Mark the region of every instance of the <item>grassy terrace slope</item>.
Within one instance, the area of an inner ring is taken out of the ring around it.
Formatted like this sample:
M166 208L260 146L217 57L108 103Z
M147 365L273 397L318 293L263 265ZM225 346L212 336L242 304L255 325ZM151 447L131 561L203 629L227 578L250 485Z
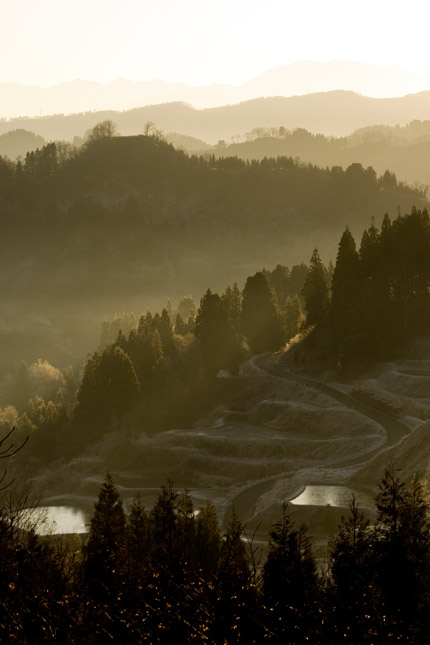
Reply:
M338 372L312 377L296 365L287 351L262 362L254 359L244 364L239 377L231 381L228 396L190 426L177 426L152 436L138 431L128 440L120 430L107 433L100 442L83 450L78 456L49 464L33 481L48 504L69 504L90 511L107 468L113 473L126 503L130 504L134 494L139 491L145 504L151 506L161 484L169 477L176 487L188 487L198 509L208 497L214 500L221 517L233 504L241 517L253 527L261 523L261 535L276 515L283 500L293 498L307 485L343 485L372 497L389 456L401 466L402 477L407 478L415 471L424 476L430 457L426 448L430 414L428 345L420 347L424 360L399 359L391 363L379 364L369 374L351 379ZM293 507L295 513L311 522L314 537L327 530L322 521L326 509ZM341 511L331 508L331 514Z

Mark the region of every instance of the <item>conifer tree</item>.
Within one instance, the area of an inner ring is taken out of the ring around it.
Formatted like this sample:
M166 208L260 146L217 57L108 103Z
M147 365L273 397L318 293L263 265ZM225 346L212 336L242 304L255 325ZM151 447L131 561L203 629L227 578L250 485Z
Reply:
M134 572L139 578L143 575L144 569L144 565L148 563L150 555L151 545L151 537L150 522L143 505L139 496L133 499L127 524L127 537L128 549L133 565Z
M314 249L310 262L309 267L301 293L305 300L306 318L306 325L309 326L322 323L326 318L328 314L329 304L329 291L325 275L324 268L317 249Z
M217 568L222 542L222 537L219 529L215 507L212 502L208 501L200 510L197 519L196 533L197 553L199 566L205 579L211 579L214 575Z
M251 584L249 560L245 544L242 539L243 526L233 509L227 524L221 549L215 583L213 605L214 619L211 628L211 637L214 642L226 643L245 643L255 642L256 631L254 623L255 605L255 591Z
M286 339L289 340L295 336L299 331L304 318L299 298L297 294L294 298L288 296L285 303L284 313L285 317L285 325Z
M102 381L100 372L101 356L97 351L92 355L90 354L83 368L83 372L81 384L77 393L77 406L75 410L76 421L90 423L96 420L102 407L104 398Z
M417 477L413 477L407 490L398 476L395 466L390 462L385 471L379 487L380 491L376 498L378 526L375 549L376 559L376 582L379 592L380 610L388 617L387 628L398 640L411 638L411 633L423 636L423 626L429 624L427 614L429 607L429 586L428 582L430 555L430 527L428 517L428 506L424 499L421 483ZM418 637L415 642L421 642Z
M123 352L127 353L128 348L127 344L127 340L121 328L119 331L115 342L115 346L120 348Z
M96 503L87 543L84 549L84 559L83 564L85 589L84 593L85 607L84 614L85 618L84 628L91 636L91 642L102 642L107 638L120 640L125 638L124 630L125 606L125 594L127 587L126 519L117 489L110 473L107 473Z
M234 283L232 288L229 284L225 290L221 297L223 303L225 307L230 321L237 332L240 330L240 323L242 304L242 295L238 287L237 283Z
M162 312L158 328L162 345L163 355L166 357L172 357L176 355L176 347L174 341L173 334L173 330L170 318L168 313L165 307Z
M290 272L288 267L278 264L274 270L268 274L268 281L270 286L275 292L278 304L282 306L285 302L289 294L289 290Z
M371 226L363 232L359 253L361 278L362 298L360 310L360 322L363 340L362 351L374 357L381 355L394 336L391 324L392 311L390 296L388 266L384 265L381 238L381 234L372 220Z
M104 405L117 419L121 419L132 406L137 402L140 386L132 363L128 355L119 346L113 346L103 353L100 367L101 371L101 378L103 379L105 400Z
M182 297L179 302L178 307L178 311L184 320L188 320L191 315L194 318L196 314L196 306L193 299L191 295L187 295Z
M379 617L375 614L374 601L374 534L370 529L369 522L365 519L353 494L349 502L349 515L341 518L337 532L330 540L330 571L332 579L332 585L329 601L334 605L333 638L341 639L343 634L347 633L351 642L368 642L374 629L378 627Z
M194 514L194 505L188 491L185 489L179 497L177 507L177 525L176 548L181 560L182 566L190 570L194 569L197 561L196 542L196 526Z
M177 515L177 493L173 490L170 480L166 486L163 486L155 504L151 510L150 518L153 543L152 564L159 570L165 571L169 575L172 573L179 555L176 551Z
M266 277L262 272L258 272L254 275L249 277L246 282L243 294L241 321L242 332L247 339L253 353L260 353L279 349L282 345L284 338L284 334L279 310L274 293L270 290Z
M362 285L359 258L354 239L349 229L347 227L340 240L332 282L332 291L331 310L334 347L338 354L344 354L350 357L356 355L360 349L362 341L361 320Z
M187 333L188 329L187 324L184 320L179 312L178 312L176 316L175 322L174 333L177 335L183 336Z
M312 553L306 526L302 525L298 529L293 526L288 511L287 506L284 502L280 520L273 525L270 534L269 550L263 571L263 582L264 600L266 607L266 615L269 628L278 638L287 642L298 642L304 640L306 632L311 633L312 623L312 603L315 599L317 586L316 566Z
M95 510L92 519L87 543L84 551L85 557L84 562L86 579L91 588L96 588L101 594L110 593L110 585L118 580L124 565L125 530L126 520L119 494L111 474L107 473L99 494L98 499L94 506Z
M219 369L233 368L237 366L240 353L240 344L238 336L228 316L227 312L219 295L212 293L209 288L205 295L201 298L200 305L197 315L195 333L199 339L205 371L208 376L215 376Z

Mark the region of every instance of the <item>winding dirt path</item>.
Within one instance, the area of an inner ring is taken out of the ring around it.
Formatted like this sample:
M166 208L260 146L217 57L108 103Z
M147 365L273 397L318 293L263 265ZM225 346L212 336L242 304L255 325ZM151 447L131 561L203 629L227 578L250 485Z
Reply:
M318 390L347 407L376 422L386 430L386 440L384 444L368 452L330 465L333 470L358 465L363 465L377 454L389 447L396 444L401 438L410 432L410 428L393 416L386 413L384 405L367 398L364 402L358 391L355 395L353 389L349 394L336 388L334 384L327 384L311 378L299 375L290 369L284 367L278 363L274 363L267 367L263 367L258 359L254 362L257 367L271 376L300 383L310 388ZM232 502L242 518L252 517L258 499L272 488L274 482L290 474L277 474L272 478L252 484L237 494Z

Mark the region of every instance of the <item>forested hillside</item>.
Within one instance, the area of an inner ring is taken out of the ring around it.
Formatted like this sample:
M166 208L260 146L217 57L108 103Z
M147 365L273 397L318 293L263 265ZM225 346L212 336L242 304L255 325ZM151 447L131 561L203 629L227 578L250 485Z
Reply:
M243 285L246 277L264 267L272 268L279 264L290 266L309 258L317 246L325 263L336 256L336 241L347 224L355 235L375 217L378 223L387 211L391 216L427 205L425 193L399 183L390 171L378 177L374 170L354 163L343 171L339 166L324 169L299 163L288 157L248 162L232 159L190 157L163 141L159 136L115 137L115 125L108 121L94 128L78 150L68 143L50 143L15 163L0 157L1 276L0 289L3 306L0 340L3 373L16 368L20 360L35 361L41 356L62 365L80 362L84 354L94 346L99 321L120 311L134 311L137 316L147 307L160 311L169 297L176 300L189 293L197 300L208 287L219 291L232 282Z
M317 251L313 254L303 292L307 311L307 323L315 325L316 346L343 367L365 360L370 362L392 355L399 343L420 333L426 334L429 326L430 222L428 211L413 208L410 214L400 215L392 221L385 215L380 230L374 223L362 233L359 249L348 227L340 239L330 294L320 276L323 271Z
M288 156L322 167L341 166L345 169L351 164L359 162L365 167L372 166L378 174L383 174L388 169L396 174L397 178L413 185L419 183L430 185L430 174L427 161L430 154L429 121L414 121L403 127L374 126L360 129L345 137L328 137L310 132L302 128L291 131L284 128L256 128L250 132L235 138L235 142L227 146L222 144L212 148L212 152L218 157L234 156L244 160L261 160L267 157ZM187 149L187 144L185 140L182 145Z
M208 490L222 495L224 512L255 486L269 492L286 482L294 486L294 476L326 471L339 478L348 466L370 464L358 443L369 442L371 454L380 458L382 445L371 420L322 401L321 417L299 389L306 373L331 370L344 378L381 358L391 358L406 339L427 333L429 320L430 222L424 194L400 184L390 171L380 177L360 165L322 170L285 157L249 163L235 159L187 157L156 136L116 137L109 121L93 131L82 149L51 143L15 164L1 160L4 267L13 264L15 283L3 283L3 298L10 308L20 298L30 306L58 307L71 296L69 308L115 306L128 302L128 312L102 322L100 338L79 373L41 361L25 363L2 379L1 427L4 438L13 424L18 447L30 437L12 465L12 473L49 485L52 499L69 499L63 488L74 487L75 499L86 502L105 464L111 463L138 488L153 491L154 476L174 474L201 494ZM102 485L84 546L74 539L38 538L30 521L22 530L19 511L28 505L27 498L11 498L1 509L2 570L7 586L0 590L0 603L6 615L0 630L24 640L30 634L66 642L122 641L259 643L265 640L293 642L339 642L346 633L352 642L422 641L427 630L430 531L423 485L415 475L407 488L391 464L380 483L371 526L353 499L329 542L330 560L319 573L305 525L295 525L284 504L272 526L267 551L243 540L244 526L235 512L225 513L223 533L213 503L202 503L197 514L187 491L179 497L168 482L150 510L135 496L126 515L110 474ZM152 293L162 300L170 287L183 288L186 293L201 288L197 305L191 295L135 317L131 308ZM274 371L263 372L252 357L280 351L300 331ZM302 256L312 243L309 264L276 264L276 258ZM335 265L322 261L317 247L332 248L340 237ZM243 288L233 281L218 284L236 271L246 271ZM160 256L173 275L172 281L147 267L160 267ZM347 224L364 230L359 249ZM291 372L290 389L285 390L282 368Z
M1 266L9 271L2 273L1 292L4 301L13 301L19 289L21 301L32 300L40 307L53 303L61 304L66 294L69 304L78 296L91 297L94 306L103 301L115 302L115 310L144 292L146 299L159 295L180 297L189 291L197 295L210 285L218 289L230 281L242 280L254 269L303 261L316 245L325 259L335 256L335 241L347 224L355 231L387 212L391 215L426 205L424 193L399 184L391 172L378 177L372 169L354 163L345 171L337 167L326 169L300 164L287 157L248 163L235 159L217 160L188 157L156 137L102 137L90 141L78 151L66 144L49 144L15 164L2 159L0 167L0 186L2 227L1 248Z

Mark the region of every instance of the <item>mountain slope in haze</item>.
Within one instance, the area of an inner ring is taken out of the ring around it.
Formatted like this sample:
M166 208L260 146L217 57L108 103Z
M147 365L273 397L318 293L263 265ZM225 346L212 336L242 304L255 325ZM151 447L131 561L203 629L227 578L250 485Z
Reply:
M288 129L304 128L312 132L332 136L346 136L356 129L377 124L393 125L428 119L430 112L430 91L405 96L401 98L375 99L344 91L334 91L293 97L262 98L228 106L199 110L183 103L168 103L152 105L123 112L109 111L31 118L15 119L0 121L0 134L12 129L25 128L49 140L72 140L76 136L81 136L100 121L110 119L116 123L121 134L128 135L143 133L147 121L153 121L164 132L179 132L184 135L198 138L212 144L252 130L256 127L284 127Z
M356 164L344 171L340 168L324 169L301 165L288 158L246 164L238 159L221 160L190 158L155 137L140 136L102 139L84 147L65 160L58 156L55 144L50 144L36 154L27 156L22 168L0 163L0 188L2 229L0 261L1 270L0 291L2 300L15 305L28 299L30 311L35 307L59 310L64 305L76 311L90 301L99 320L107 313L130 308L130 300L138 298L140 303L150 298L179 297L189 292L198 296L208 288L223 288L228 282L241 281L255 271L281 263L289 265L308 259L316 245L326 260L335 257L337 242L346 225L360 232L374 216L379 222L386 211L392 214L427 205L424 194L397 183L391 174L378 178L375 172Z
M44 146L46 142L44 138L29 131L21 129L12 130L0 135L0 155L11 159L15 159L20 156L25 158L26 152L33 151Z
M335 138L312 134L304 129L298 129L293 132L281 132L281 137L278 130L270 136L261 129L257 129L260 136L252 139L253 133L248 134L249 140L225 146L214 146L209 152L219 157L237 157L244 160L261 160L266 157L289 156L299 159L304 162L315 164L321 167L341 166L345 168L354 163L360 163L365 167L372 166L378 174L382 174L388 169L396 174L397 178L412 184L419 183L430 185L430 168L428 162L430 158L430 144L429 135L424 133L430 126L429 122L416 122L404 128L366 128L355 132L348 137ZM411 137L414 124L417 130L422 130L422 136Z
M279 96L290 96L343 89L374 97L400 96L430 89L430 78L423 78L409 71L396 67L384 67L342 60L326 62L303 61L270 70L241 85L216 84L200 87L189 86L181 83L171 83L159 80L137 82L121 78L105 84L81 80L76 80L46 88L13 83L0 83L0 117L11 117L112 109L119 110L166 102L187 102L198 108L220 106L262 97Z

